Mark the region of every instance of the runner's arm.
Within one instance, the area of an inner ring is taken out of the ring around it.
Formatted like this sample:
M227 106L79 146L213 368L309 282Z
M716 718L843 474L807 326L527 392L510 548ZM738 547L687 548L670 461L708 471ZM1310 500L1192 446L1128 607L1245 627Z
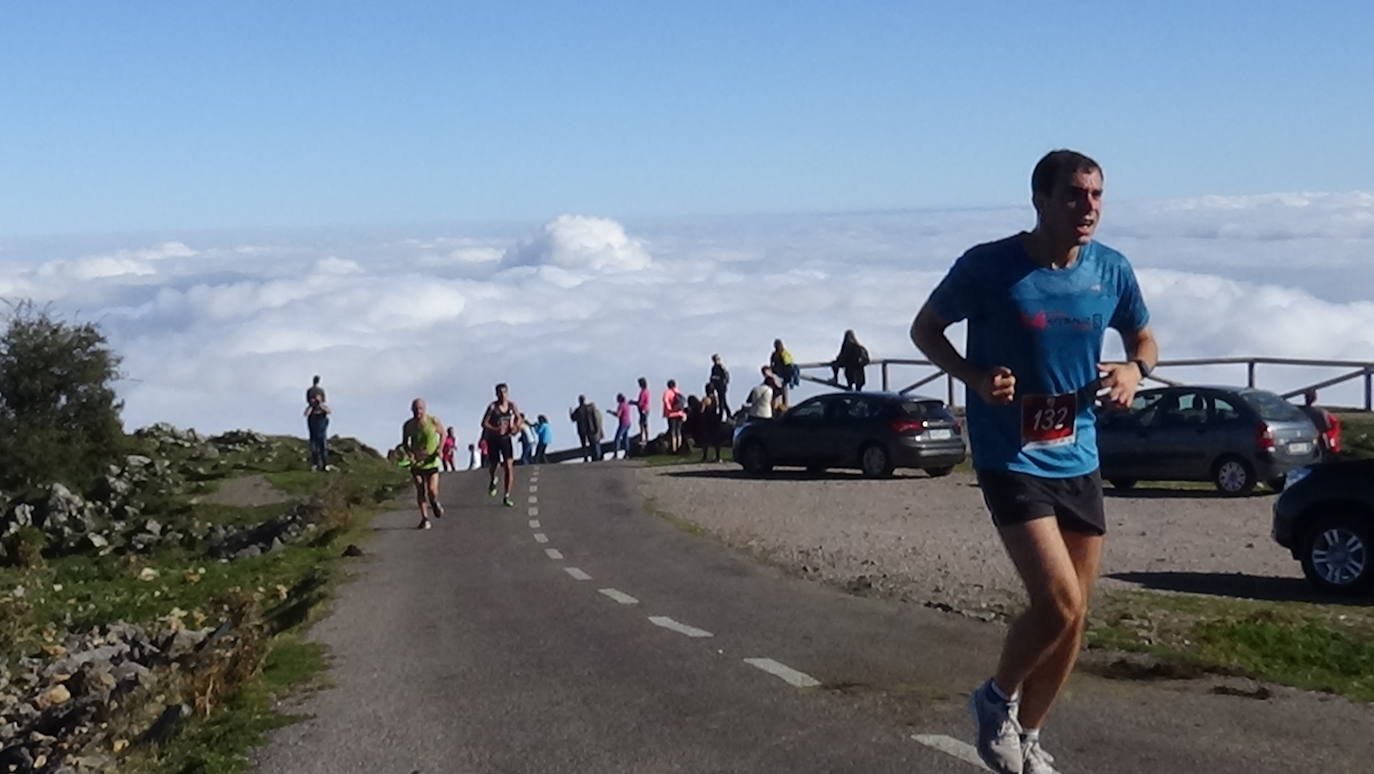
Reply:
M1142 361L1146 369L1151 370L1157 365L1159 354L1157 340L1148 325L1136 331L1121 333L1126 359L1125 363L1103 363L1099 365L1100 384L1110 402L1119 407L1129 406L1145 376L1137 361Z
M981 391L981 385L986 379L984 372L975 366L956 350L945 334L950 323L943 319L928 302L920 311L912 323L910 334L913 344L937 367L977 390Z

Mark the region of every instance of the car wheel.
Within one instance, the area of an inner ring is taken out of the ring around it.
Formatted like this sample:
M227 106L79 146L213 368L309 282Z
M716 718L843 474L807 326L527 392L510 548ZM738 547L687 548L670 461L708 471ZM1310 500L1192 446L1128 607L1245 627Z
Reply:
M772 470L772 464L762 443L755 441L746 445L741 451L741 464L745 471L751 474L758 475L766 474Z
M925 471L930 477L942 477L950 475L955 468L952 466L941 466L943 467L926 468Z
M867 477L874 478L891 476L893 467L888 453L885 448L875 443L862 448L860 455L860 465L862 473Z
M1134 488L1138 482L1133 479L1123 479L1118 478L1109 480L1114 489L1123 490L1129 490Z
M1214 470L1214 482L1219 491L1228 496L1242 496L1250 494L1256 486L1255 474L1249 463L1240 457L1228 456L1220 459L1216 464Z
M1305 575L1312 584L1323 591L1342 593L1354 592L1369 587L1374 578L1374 568L1371 564L1371 552L1374 548L1374 521L1352 515L1340 515L1322 518L1307 534L1301 554L1302 565Z
M1268 488L1277 493L1281 493L1285 489L1286 477L1276 477L1265 481Z

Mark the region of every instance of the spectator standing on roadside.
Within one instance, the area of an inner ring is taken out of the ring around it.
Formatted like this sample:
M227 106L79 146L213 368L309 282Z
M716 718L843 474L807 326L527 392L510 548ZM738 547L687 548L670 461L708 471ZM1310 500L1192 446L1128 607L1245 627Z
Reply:
M329 419L332 412L327 403L325 391L320 385L321 377L315 374L311 387L306 390L307 405L303 415L307 418L310 455L311 470L324 471L328 466L327 440Z
M700 434L698 444L702 451L701 462L706 462L708 449L715 448L715 461L721 461L721 427L725 413L724 409L714 382L707 382L701 408Z
M728 387L730 379L730 375L719 354L713 354L709 382L713 388L715 398L725 414L729 414L729 408L727 398Z
M520 432L521 454L520 464L527 465L532 464L534 456L536 444L536 436L534 430L527 421L525 415L520 415L521 428Z
M618 458L618 453L624 451L620 458L627 458L629 449L629 437L632 424L630 405L622 392L616 395L617 404L615 409L607 410L607 413L617 418L617 428L614 436L612 458Z
M601 416L594 402L587 401L585 395L579 395L577 407L570 410L570 417L575 424L582 443L581 447L584 461L593 461L602 459L601 441L603 437L603 426Z
M667 388L662 396L663 414L668 424L668 453L673 454L678 453L682 445L683 426L686 416L687 402L686 397L677 388L675 380L669 379L666 384Z
M638 415L640 434L640 444L641 448L647 447L649 440L649 418L651 411L651 397L646 377L640 377L638 381L639 391L635 406L638 411Z
M702 440L702 400L694 395L688 395L687 401L686 417L683 424L683 434L685 439L690 439L691 443L699 446ZM692 444L684 443L680 451L684 453L690 450Z
M747 409L747 421L771 420L773 416L774 388L774 378L769 367L765 366L761 368L762 382L751 390L748 400Z
M441 449L442 465L443 472L456 471L455 458L455 454L457 443L457 439L455 435L454 428L450 426L447 429Z
M552 429L547 416L540 414L537 418L537 423L535 427L537 442L535 454L535 464L548 464L547 451L548 447L552 441Z
M869 353L866 348L858 342L855 332L851 329L845 331L841 347L836 358L832 363L832 379L838 383L839 372L843 370L848 390L861 391L866 383L865 367L870 363Z
M1339 421L1334 414L1316 405L1317 393L1315 389L1309 389L1304 392L1304 405L1298 408L1311 420L1318 434L1318 441L1323 459L1333 456L1340 453L1340 430Z
M469 444L468 449L470 457L469 461L468 470L475 470L478 464L478 459L476 447L474 444Z

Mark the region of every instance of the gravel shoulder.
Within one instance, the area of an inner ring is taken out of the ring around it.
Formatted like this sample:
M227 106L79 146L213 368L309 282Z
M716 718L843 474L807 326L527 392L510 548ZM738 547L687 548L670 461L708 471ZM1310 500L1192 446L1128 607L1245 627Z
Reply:
M886 480L869 480L841 471L818 476L783 469L766 478L749 478L733 463L641 468L636 472L640 491L654 508L696 524L729 544L793 572L862 593L890 596L984 618L999 618L1019 608L1025 596L997 538L973 475L962 472L935 480L918 472ZM1205 490L1143 490L1120 496L1110 491L1106 504L1109 529L1099 589L1152 589L1265 599L1311 599L1297 562L1269 538L1271 496L1224 498Z

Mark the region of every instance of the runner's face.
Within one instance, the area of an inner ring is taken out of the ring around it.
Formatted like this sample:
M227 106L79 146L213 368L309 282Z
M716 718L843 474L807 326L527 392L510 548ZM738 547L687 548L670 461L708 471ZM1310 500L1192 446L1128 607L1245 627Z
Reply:
M1057 183L1048 196L1035 196L1035 203L1039 219L1039 228L1057 243L1077 245L1085 245L1090 241L1100 220L1102 210L1103 182L1100 170L1079 171Z
M506 401L508 392L506 388L498 388L496 391L496 396L497 400L504 403Z

